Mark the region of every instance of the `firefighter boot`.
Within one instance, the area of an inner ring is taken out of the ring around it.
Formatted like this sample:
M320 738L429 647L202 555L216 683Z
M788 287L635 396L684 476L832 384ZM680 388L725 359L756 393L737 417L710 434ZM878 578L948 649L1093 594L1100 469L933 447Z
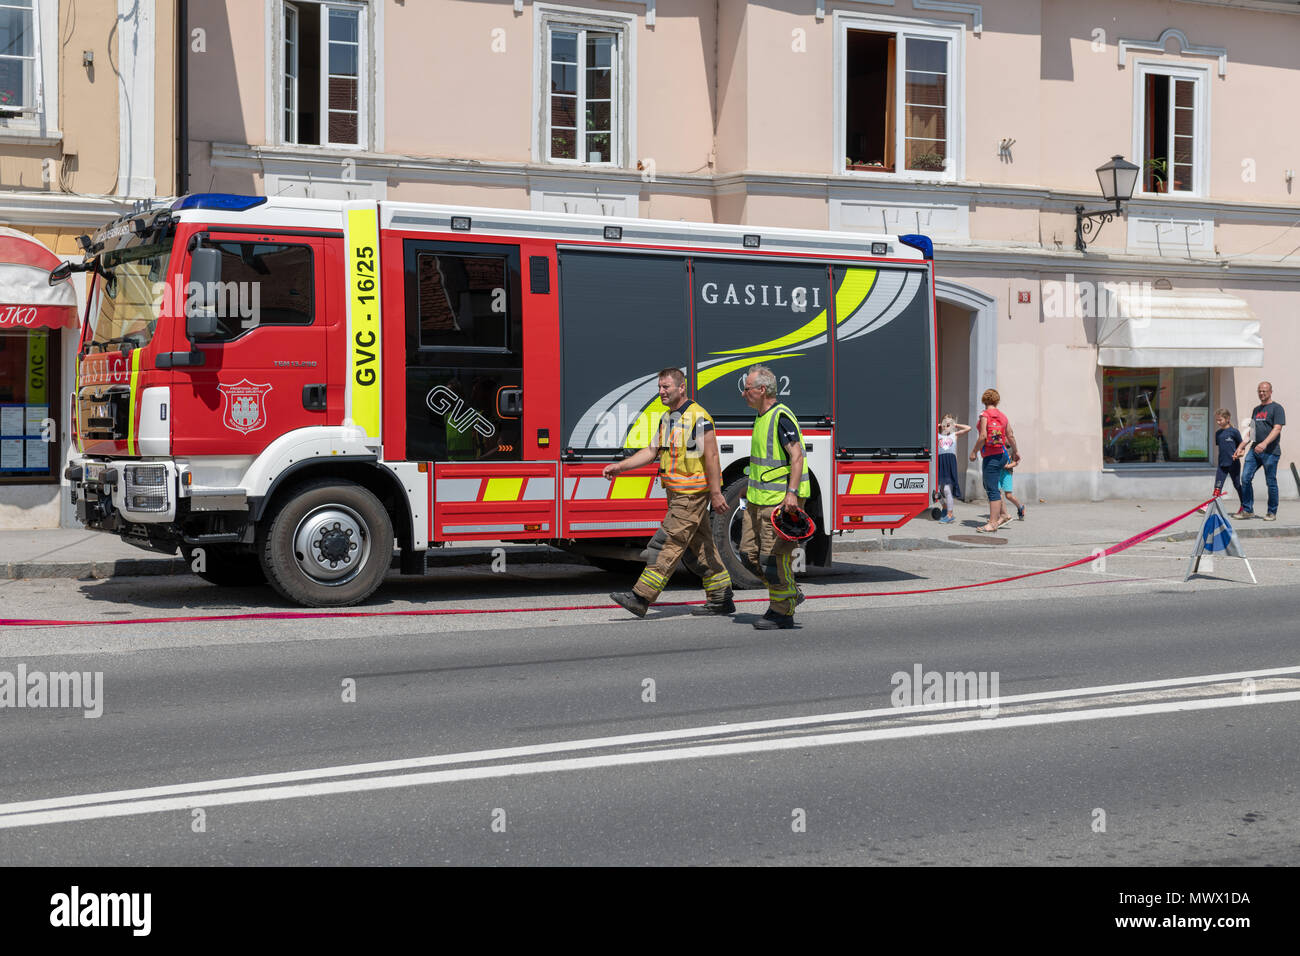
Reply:
M612 600L637 617L645 617L649 604L645 599L630 590L626 592L616 592L609 594Z
M763 617L753 622L752 626L758 630L791 629L795 629L794 615L781 615L770 611Z
M703 606L693 608L690 613L695 616L725 616L735 613L736 609L732 592L728 590L721 595L719 600L715 600L712 594Z

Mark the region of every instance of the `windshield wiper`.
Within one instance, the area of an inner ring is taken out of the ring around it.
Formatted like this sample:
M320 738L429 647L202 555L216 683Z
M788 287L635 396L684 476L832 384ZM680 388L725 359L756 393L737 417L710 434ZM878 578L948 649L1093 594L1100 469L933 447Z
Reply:
M108 351L110 346L116 344L121 344L129 346L121 351L128 353L136 348L140 347L138 342L134 341L134 337L140 333L129 333L131 334L111 338L104 340L92 340L87 347L92 348L99 346L101 351Z

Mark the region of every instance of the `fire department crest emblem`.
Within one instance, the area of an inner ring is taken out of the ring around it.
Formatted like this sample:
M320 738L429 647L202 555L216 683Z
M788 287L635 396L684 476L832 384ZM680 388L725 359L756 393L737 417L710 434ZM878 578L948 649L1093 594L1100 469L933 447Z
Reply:
M224 398L223 423L227 428L246 434L263 428L267 422L265 396L273 389L271 384L256 384L244 379L233 385L217 385Z

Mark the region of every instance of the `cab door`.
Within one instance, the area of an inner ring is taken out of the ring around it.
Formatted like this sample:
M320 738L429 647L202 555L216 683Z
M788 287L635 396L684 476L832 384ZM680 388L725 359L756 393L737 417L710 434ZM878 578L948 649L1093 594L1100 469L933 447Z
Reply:
M178 324L175 346L178 353L194 349L201 355L201 365L175 365L173 445L175 455L257 455L279 436L303 428L342 422L342 390L329 388L329 341L341 333L343 289L337 266L328 257L339 258L329 239L318 236L212 232L203 237L203 244L221 252L221 278L215 297L219 334L192 344L186 339L182 322Z
M519 246L492 242L451 242L407 238L403 244L406 303L406 458L433 463L431 537L436 540L556 538L556 476L553 462L523 462L523 343Z

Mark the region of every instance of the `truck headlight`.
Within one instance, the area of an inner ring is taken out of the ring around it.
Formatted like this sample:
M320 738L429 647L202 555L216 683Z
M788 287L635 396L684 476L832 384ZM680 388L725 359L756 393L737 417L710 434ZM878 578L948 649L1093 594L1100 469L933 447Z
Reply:
M168 507L167 468L162 464L129 464L124 466L125 482L123 502L126 510L140 512L164 512Z

